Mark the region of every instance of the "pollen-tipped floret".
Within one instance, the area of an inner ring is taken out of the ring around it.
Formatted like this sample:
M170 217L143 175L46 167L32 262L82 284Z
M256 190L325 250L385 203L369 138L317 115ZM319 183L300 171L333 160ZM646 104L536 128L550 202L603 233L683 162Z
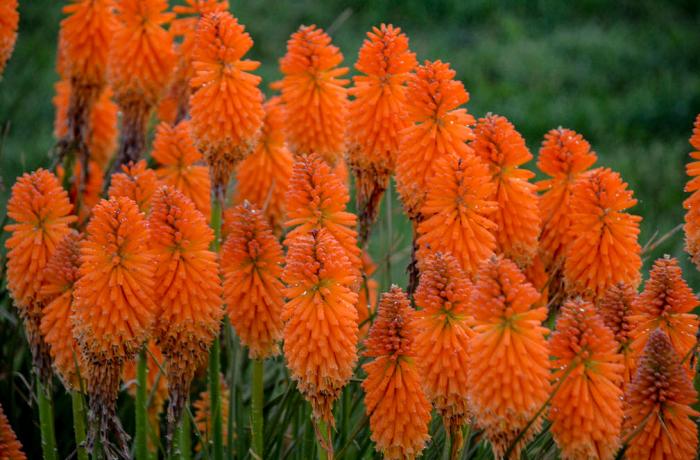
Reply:
M420 309L417 313L418 320L417 324L416 349L424 387L427 395L443 418L443 422L447 432L457 434L457 438L461 438L461 429L468 419L468 348L469 337L473 334L471 327L473 323L470 300L472 285L455 258L447 253L437 252L429 255L422 263L420 282L415 293L415 302Z
M495 231L497 227L492 219L497 209L497 203L491 199L495 187L487 166L482 160L471 154L463 158L447 155L436 161L434 176L429 180L427 197L421 211L424 219L418 226L419 260L425 252L430 250L453 254L460 263L462 268L472 278L480 263L493 254L496 247Z
M414 311L406 294L398 286L392 286L390 292L383 294L378 310L377 317L367 338L365 355L374 359L362 366L368 376L362 384L365 394L365 406L370 419L371 438L376 444L376 449L381 452L386 459L414 459L420 455L429 437L428 426L430 419L430 405L421 386L421 377L417 367L418 354L415 339L418 329Z
M632 332L635 326L635 322L632 317L633 313L633 305L637 296L637 292L630 286L624 283L618 283L610 286L598 303L598 311L605 324L613 333L618 346L618 353L622 354L624 367L623 382L623 390L631 380L637 357L633 352L632 345Z
M594 299L599 299L612 284L624 282L636 287L640 282L641 250L638 239L641 217L623 212L637 203L632 191L627 189L627 184L623 182L619 174L606 168L601 168L591 171L580 177L574 187L570 203L571 224L569 230L571 240L567 247L564 274L567 290L573 294L578 294Z
M686 199L683 204L686 210L684 230L686 237L686 243L685 248L695 265L700 269L700 113L695 120L692 136L689 142L695 150L690 153L691 159L697 161L692 161L686 165L686 173L690 178L684 190L692 195Z
M287 53L280 61L280 69L284 77L278 84L284 105L284 124L290 150L295 154L304 154L317 153L333 167L344 152L346 123L348 106L346 85L348 80L338 78L348 72L347 68L338 66L342 63L343 55L337 47L331 44L331 37L321 29L313 25L300 27L287 42Z
M8 0L0 4L0 76L2 76L6 64L13 52L16 39L19 20L18 5L18 0Z
M0 406L0 458L10 460L26 460L26 456L22 450L22 445L17 438L5 414L1 405Z
M449 65L438 60L433 62L427 61L416 69L416 73L409 79L406 97L409 126L400 133L401 140L396 165L396 177L398 190L405 210L411 219L417 219L429 188L428 182L435 172L436 163L441 157L450 156L464 157L473 150L465 143L474 139L474 134L470 126L474 124L474 118L463 108L458 107L469 101L469 95L460 81L454 79L456 73Z
M498 203L498 209L493 218L498 227L496 233L499 251L516 262L522 268L530 265L537 252L541 223L536 186L528 181L534 177L534 172L519 167L533 159L522 136L506 118L498 115L488 115L484 118L479 119L474 130L476 137L472 145L474 152L486 162L496 186L490 199Z
M497 457L502 458L507 449L547 400L550 391L548 346L545 336L549 331L541 325L548 315L545 306L534 306L540 296L511 260L494 256L482 264L478 273L471 300L475 322L474 335L469 342L469 369L468 376L471 408L474 412L477 425L484 429ZM522 436L513 450L513 458L519 458L519 452L540 429L542 419L538 418Z
M553 436L560 448L563 459L577 459L588 458L613 459L620 443L619 436L623 417L622 398L622 386L624 367L613 333L607 328L591 303L578 298L565 303L556 324L556 329L550 340L551 353L554 358L552 364L554 371L553 377L557 390L552 399L549 414Z
M262 212L246 202L233 209L233 224L222 250L222 270L224 277L224 295L229 318L243 344L248 347L251 358L263 359L277 354L279 350L278 342L281 340L283 331L282 312L284 301L283 285L280 279L284 260L282 248L272 231Z
M157 313L159 320L156 326L155 335L159 345L167 359L167 366L170 400L168 418L171 429L178 422L189 392L189 387L197 367L206 359L208 349L218 334L223 313L222 300L222 289L216 255L209 247L214 238L213 232L202 215L188 198L174 188L165 186L158 189L153 199L153 208L150 218L151 241L150 246L156 262L155 283L155 298L159 299Z
M344 250L326 228L296 237L287 254L283 278L288 287L286 291L287 302L284 307L283 319L286 323L284 333L284 352L288 367L300 391L312 406L314 417L333 424L332 405L351 376L357 360L358 327L356 305L358 296L352 288L355 278L351 265Z
M151 201L158 186L158 180L155 171L147 167L145 160L141 160L136 163L130 163L121 167L122 171L113 175L108 194L110 198L125 197L129 198L135 202L141 212L149 213L151 208Z
M691 407L697 402L697 394L689 377L683 369L679 358L665 333L658 329L652 332L645 347L636 373L625 394L625 421L623 429L626 436L631 437L625 457L631 460L662 459L679 460L696 458L698 444L697 435L697 425L691 417L696 417L700 414Z

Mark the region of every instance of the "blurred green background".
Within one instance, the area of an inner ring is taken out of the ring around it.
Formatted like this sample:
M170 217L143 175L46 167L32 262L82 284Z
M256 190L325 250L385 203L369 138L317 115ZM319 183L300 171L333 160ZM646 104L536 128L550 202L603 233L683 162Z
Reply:
M301 24L314 23L329 30L351 67L367 29L386 21L404 28L419 59L440 59L450 62L472 96L466 108L477 117L492 112L507 116L523 135L536 158L544 133L560 125L581 132L599 155L599 163L620 171L640 201L632 211L643 216L641 243L645 244L654 233L664 234L683 221L684 177L693 119L700 108L700 3L695 0L670 2L589 0L574 2L548 1L373 1L303 0L290 2L252 0L231 2L232 11L247 27L256 42L250 57L262 61L261 72L267 84L279 78L278 59L284 54L286 38ZM9 187L20 173L49 163L48 153L54 142L52 135L55 46L63 2L51 0L20 0L21 23L16 49L0 82L0 122L4 135L0 157L0 216L4 216ZM383 283L401 281L411 235L398 205L394 203L391 236L386 231L387 218L376 232L372 247L376 260L388 253L392 258L391 277L380 272ZM16 380L18 371L27 376L25 347L15 341L21 335L8 331L18 327L12 309L0 308L0 381ZM3 403L11 401L10 418L22 417L20 435L25 446L38 446L32 417L15 412L26 394L15 385L1 385L3 390L19 391L19 395L2 394ZM694 290L700 290L700 277L683 252L683 234L677 233L654 251L645 263L666 252L680 258Z

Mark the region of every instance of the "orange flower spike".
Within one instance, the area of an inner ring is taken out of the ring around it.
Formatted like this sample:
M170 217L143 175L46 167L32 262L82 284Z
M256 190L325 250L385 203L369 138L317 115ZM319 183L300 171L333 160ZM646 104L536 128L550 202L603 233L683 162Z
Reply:
M603 459L613 459L620 444L619 436L623 417L622 398L622 386L624 367L617 343L611 330L607 328L592 303L579 298L565 303L557 320L556 329L550 340L551 353L554 357L552 364L554 370L553 379L557 389L552 399L548 418L552 423L551 431L564 459L598 458Z
M462 268L470 277L474 276L480 263L492 255L496 247L494 214L497 210L497 203L490 199L495 188L486 164L474 155L469 155L463 158L447 155L439 159L434 166L434 176L428 181L426 201L421 211L424 219L418 226L418 260L428 250L454 254Z
M400 141L399 133L409 125L406 109L406 82L417 63L415 55L408 47L408 37L394 26L382 24L379 28L373 27L363 42L355 68L363 74L353 77L354 86L348 91L355 99L350 102L348 122L348 143L347 160L356 178L357 190L357 205L361 219L361 241L366 242L369 235L369 228L376 220L380 202L394 168Z
M282 248L261 211L246 203L233 208L233 227L223 246L221 261L224 278L224 296L228 309L228 316L243 344L248 347L251 359L264 359L278 354L283 331L282 314L284 303L283 285L280 279L284 260Z
M311 404L315 419L334 425L332 410L333 403L351 376L357 359L358 326L356 305L357 295L352 286L356 279L344 250L326 229L297 236L287 252L283 280L288 287L286 291L287 302L284 307L283 318L285 322L284 339L284 352L289 370L301 393Z
M159 319L155 333L160 347L166 357L170 400L168 419L170 430L174 428L178 422L187 399L191 382L198 365L202 364L208 355L208 350L218 333L224 312L222 302L222 290L216 254L208 249L215 236L204 217L182 193L171 187L160 187L153 197L153 208L150 219L151 237L150 247L155 255L157 269L155 273L155 298L160 299L157 315Z
M454 79L456 74L449 64L438 61L427 61L416 69L416 73L409 79L406 97L409 126L400 133L401 140L396 163L396 175L397 187L405 210L412 220L416 220L419 216L429 188L428 182L435 173L436 163L442 157L451 155L463 158L472 153L472 149L466 142L474 139L474 134L470 126L476 121L464 108L458 108L469 100L469 95L460 81Z
M371 439L375 442L376 448L387 459L412 459L419 456L429 438L428 427L431 416L431 407L421 386L421 377L417 367L418 351L414 338L419 331L414 311L406 294L398 286L392 286L390 292L383 294L376 319L367 338L365 355L374 359L362 366L368 375L362 384L365 394L365 402L367 414L370 418Z
M27 458L22 449L22 444L17 438L5 414L1 405L0 406L0 458L11 460L26 460Z
M536 254L541 226L540 214L536 186L528 181L534 177L534 172L519 167L533 159L522 137L505 117L490 114L483 118L479 119L474 130L476 138L472 145L474 150L488 165L496 186L492 199L498 203L498 212L494 214L494 220L498 226L496 233L500 252L513 260L521 267L530 266Z
M539 199L542 222L542 233L540 237L540 245L547 267L557 262L564 256L566 247L571 238L569 231L572 222L571 213L571 197L574 185L580 174L589 169L597 160L597 156L590 148L590 144L579 134L574 131L562 128L550 130L546 135L539 153L537 165L542 172L551 178L537 182L538 189L544 192Z
M663 459L676 460L692 459L696 457L698 444L697 437L697 425L692 418L700 415L692 407L697 401L697 393L690 378L683 370L680 360L666 334L658 329L651 333L640 360L638 369L625 395L625 420L623 431L626 436L632 436L624 457L630 460Z
M474 335L469 341L468 377L470 393L470 406L476 417L476 423L484 429L497 458L501 458L528 422L548 399L550 393L549 348L545 337L549 331L541 324L547 318L547 309L543 306L536 306L539 294L510 259L493 256L481 265L471 298L472 312L475 320ZM513 452L512 458L519 458L519 452L535 435L541 428L541 418L538 418L520 439Z
M200 393L199 398L193 403L194 411L194 420L196 429L201 435L200 442L196 444L195 451L199 453L202 449L202 444L210 447L212 440L212 424L213 416L210 409L211 397L208 390ZM228 426L229 412L230 391L222 375L220 379L221 410L222 426ZM223 437L224 447L227 447L227 437Z
M235 200L239 204L247 201L262 209L276 234L281 233L285 218L285 196L287 192L292 172L293 159L285 143L284 132L284 112L279 96L267 101L265 105L265 117L260 139L253 153L241 162L237 170L237 192Z
M40 329L45 341L49 346L54 366L65 387L69 390L79 390L80 386L77 372L84 373L84 367L77 342L73 336L73 326L70 318L72 311L74 285L78 278L79 260L79 252L81 236L75 231L70 231L58 244L43 273L43 283L39 295L41 302L45 305L41 319Z
M613 333L618 344L618 353L622 354L624 367L623 382L623 392L633 377L633 372L637 358L631 346L632 342L632 332L635 326L635 322L632 318L633 310L633 305L636 300L637 292L630 286L624 283L618 283L608 288L598 305L598 311L605 324Z
M264 118L263 97L259 87L262 78L249 72L259 68L260 62L241 59L253 46L253 40L236 18L226 12L215 12L203 16L198 25L192 65L196 74L190 81L190 87L194 92L190 99L191 123L193 135L197 146L204 154L212 175L212 185L218 194L222 194L236 165L251 152L257 141Z
M416 348L424 387L428 396L442 417L446 431L459 440L453 451L458 452L461 444L461 429L469 418L468 401L468 342L473 333L471 329L474 319L471 315L470 297L472 285L460 267L459 263L452 255L438 252L428 256L422 263L420 281L415 294L416 305L422 309L417 312L419 332L416 337Z
M108 194L110 198L127 197L134 201L138 206L140 211L146 213L150 213L152 198L158 186L158 180L155 171L147 167L145 160L141 160L136 163L131 163L122 166L122 172L113 175Z
M160 165L155 171L158 178L165 184L176 188L193 201L198 210L209 220L211 214L210 183L207 167L199 164L202 159L202 155L197 149L191 136L190 122L185 119L174 126L162 122L157 128L152 156Z
M692 135L689 142L695 150L690 153L691 159L697 161L692 161L686 165L686 172L690 179L685 187L685 191L692 194L684 201L683 205L686 210L684 230L686 237L686 243L685 248L694 264L700 269L700 114L698 114L695 121Z
M149 336L155 319L156 307L153 300L155 267L149 247L150 236L147 222L134 201L124 196L101 201L93 210L93 216L87 227L87 239L81 243L81 263L79 273L80 277L75 286L73 314L72 318L74 334L80 345L87 368L86 376L90 398L90 431L87 442L90 447L98 435L105 446L108 431L114 432L128 457L128 450L123 432L115 413L115 408L121 372L123 363L134 358L139 349Z
M2 75L6 64L13 52L17 36L17 32L19 21L18 4L18 0L5 0L0 6L0 76Z
M334 166L345 150L345 136L348 105L346 84L350 81L338 78L349 72L347 67L337 67L342 63L343 55L337 47L331 44L331 37L321 29L312 25L300 27L287 42L287 53L280 61L280 69L284 77L277 85L281 91L285 116L284 124L290 150L296 155L315 153L321 156L329 165Z
M633 193L622 180L619 174L606 168L599 168L583 175L574 187L570 203L571 224L569 232L572 239L567 248L564 275L567 288L571 294L579 294L596 299L600 298L611 285L620 282L625 282L636 288L640 280L641 258L641 248L638 242L639 228L641 217L623 212L636 204L637 200L632 197Z
M635 328L631 331L632 347L636 360L642 353L651 333L654 329L659 328L667 334L671 344L678 355L686 366L691 376L695 372L690 367L690 360L687 355L696 348L696 335L700 322L697 315L693 312L700 302L696 296L683 278L682 271L676 259L666 256L655 261L643 291L635 300L632 305L632 314L630 318L635 323Z

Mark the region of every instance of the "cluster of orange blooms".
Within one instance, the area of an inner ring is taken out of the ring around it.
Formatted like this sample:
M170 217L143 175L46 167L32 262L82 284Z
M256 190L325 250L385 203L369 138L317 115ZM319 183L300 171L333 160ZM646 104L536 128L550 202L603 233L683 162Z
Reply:
M271 86L281 94L264 100L257 62L244 59L254 42L223 1L189 0L169 13L166 0L73 0L64 10L58 54L55 133L62 147L56 173L43 169L18 177L8 204L7 285L24 322L37 371L48 385L52 367L67 389L79 391L82 375L90 400L91 430L88 447L114 433L122 453L128 452L115 408L121 380L132 374L135 355L148 343L151 375L164 366L158 407L167 400L170 427L181 418L195 373L218 334L225 314L254 360L283 353L291 378L311 405L314 418L333 430L333 403L363 362L365 402L373 441L386 458L415 458L425 449L433 406L453 441L453 459L461 449L463 426L470 423L483 432L498 459L517 455L548 421L563 459L613 458L623 445L628 458L694 458L697 447L691 358L697 346L698 300L684 280L677 260L667 257L656 261L640 294L642 249L638 241L640 217L627 212L637 202L618 173L594 165L598 157L579 133L559 127L546 134L536 165L547 178L534 184L534 173L522 167L534 158L512 122L491 113L477 120L464 107L470 96L448 63L437 60L418 63L405 34L391 24L373 28L363 43L352 80L344 79L343 55L321 28L303 26L291 36L279 67L284 77ZM366 244L392 174L414 233L414 284L405 292L394 285L377 304ZM691 259L700 267L700 151L690 166L685 234ZM0 4L0 72L11 51L17 26L16 1ZM0 458L19 449L0 408ZM225 201L231 176L237 180L232 206L224 212L220 242L215 205ZM147 122L155 115L159 120L150 154L154 168L145 161ZM349 211L348 171L355 179L359 219ZM700 150L700 115L690 144ZM557 315L554 331L545 326L549 314ZM203 431L208 432L206 416L198 416ZM196 407L206 413L206 398Z

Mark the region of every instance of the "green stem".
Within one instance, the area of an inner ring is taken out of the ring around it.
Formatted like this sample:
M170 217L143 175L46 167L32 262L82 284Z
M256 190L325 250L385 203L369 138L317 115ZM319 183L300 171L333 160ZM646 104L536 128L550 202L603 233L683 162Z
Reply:
M84 445L86 437L86 432L85 428L86 424L86 415L83 396L79 391L72 391L71 393L73 417L76 446L77 458L79 460L88 460L88 455Z
M185 413L178 425L177 425L174 438L175 446L173 451L177 456L173 458L181 460L190 460L191 456L190 422L189 417Z
M220 340L217 334L211 348L209 358L209 364L208 368L211 404L213 455L213 460L223 460L224 454L222 420L222 403L220 389ZM214 232L214 240L212 244L212 251L219 253L222 218L223 202L223 193L218 194L213 190L212 199L212 206L211 225Z
M331 436L329 428L325 421L320 419L315 422L317 431L316 435L316 439L318 448L318 454L319 460L333 460L333 452Z
M252 410L251 414L252 422L252 433L254 453L261 459L263 458L263 392L264 394L263 381L264 364L262 359L255 359L252 363Z
M56 444L53 414L53 408L51 396L44 388L38 376L37 377L37 388L39 412L41 439L43 455L43 460L58 460L58 454Z
M145 346L139 351L137 366L137 389L135 409L136 421L135 445L136 449L135 456L136 460L148 460L149 456L148 451L148 427L147 404L147 386L146 382L147 370L147 359L145 351Z

